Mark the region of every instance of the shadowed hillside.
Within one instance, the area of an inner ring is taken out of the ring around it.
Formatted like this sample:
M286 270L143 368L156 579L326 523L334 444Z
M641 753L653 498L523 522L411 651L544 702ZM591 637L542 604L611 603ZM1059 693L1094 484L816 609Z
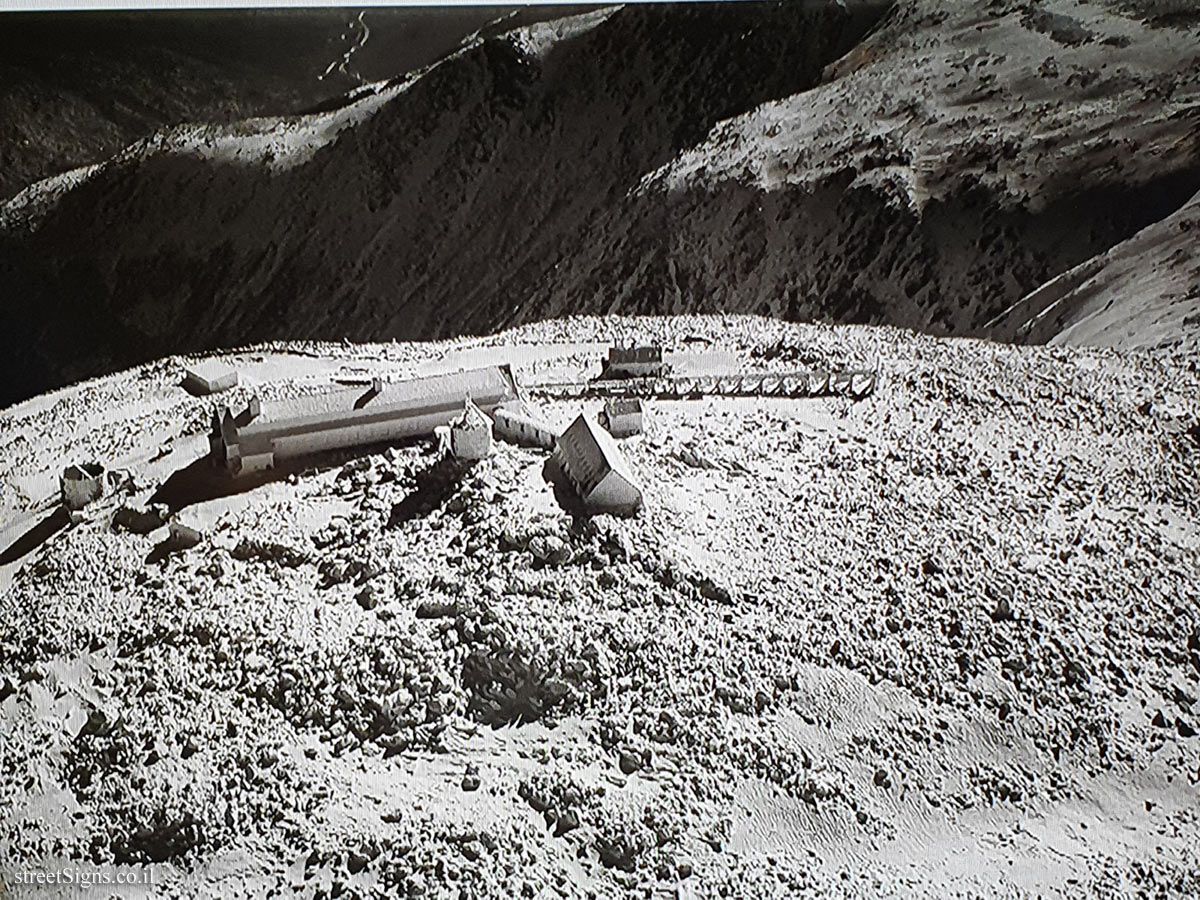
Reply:
M586 312L757 312L784 318L890 323L940 334L988 334L988 324L1040 285L1174 213L1200 186L1200 23L1154 3L990 0L828 3L618 7L503 32L497 24L439 63L362 89L312 115L171 128L138 142L101 165L33 186L0 210L0 276L13 299L4 400L164 354L278 338L401 339L484 332L549 316ZM1173 254L1184 296L1145 330L1140 297L1124 296L1122 345L1193 341L1200 301L1191 296L1193 250Z
M376 86L345 106L317 115L223 126L181 127L141 142L63 190L42 184L14 199L5 210L0 263L15 304L16 364L21 393L165 353L279 336L399 337L455 332L510 318L545 274L589 242L597 215L622 203L644 175L702 139L716 121L814 85L824 66L854 45L883 10L879 4L852 4L852 13L833 2L816 4L739 4L615 9L478 40L426 71Z
M364 80L376 80L431 63L454 49L465 35L499 23L550 18L580 7L459 7L451 8L369 9L359 22L357 9L168 10L6 14L0 28L0 118L7 124L0 138L0 198L7 199L36 180L101 160L158 128L186 121L231 122L253 116L297 113L332 101Z

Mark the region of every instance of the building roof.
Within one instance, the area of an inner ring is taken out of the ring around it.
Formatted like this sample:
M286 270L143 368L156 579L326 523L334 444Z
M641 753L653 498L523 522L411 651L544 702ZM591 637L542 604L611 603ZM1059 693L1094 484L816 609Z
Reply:
M662 361L663 355L662 347L656 346L646 346L628 347L614 346L610 348L608 358L610 362L646 362L653 363Z
M633 398L617 397L606 400L604 410L610 416L618 415L639 414L643 412L643 405L640 398Z
M592 492L609 472L615 472L631 485L637 485L636 480L610 434L582 413L572 423L558 439L564 464L569 474L577 483L584 498Z
M191 377L211 383L233 376L236 380L237 371L221 359L210 358L188 364L185 369L185 376Z
M262 402L260 413L253 420L237 429L238 439L319 431L355 422L365 423L450 408L461 408L466 396L485 406L516 397L516 385L510 370L505 366L462 371L384 384L376 391L374 385L273 402Z

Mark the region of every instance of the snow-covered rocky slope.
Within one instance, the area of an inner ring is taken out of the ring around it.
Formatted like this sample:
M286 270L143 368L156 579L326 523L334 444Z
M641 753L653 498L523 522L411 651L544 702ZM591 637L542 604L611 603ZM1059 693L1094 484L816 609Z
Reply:
M506 898L524 896L1196 896L1200 818L1200 614L1194 576L1200 565L1200 393L1194 362L1159 351L1009 346L860 326L823 326L731 317L555 320L488 338L424 345L270 345L231 354L243 377L237 396L319 390L334 377L400 376L507 359L525 381L592 369L612 340L648 340L752 368L879 365L881 384L868 399L689 400L651 403L646 434L621 443L647 494L638 518L571 521L541 479L544 452L506 446L457 480L421 445L358 453L228 497L196 498L180 512L208 534L199 547L167 554L164 528L143 536L109 525L116 506L149 501L205 452L209 404L179 387L183 361L174 357L45 395L0 413L0 622L0 858L9 866L156 860L165 896L407 896ZM93 458L128 470L127 487L13 559L11 548L48 516L60 466ZM596 402L558 401L539 408L559 426Z
M1195 195L1176 212L1136 233L1133 237L1063 273L1027 295L985 327L994 338L1032 342L1105 344L1119 346L1176 346L1180 352L1194 356L1198 353L1200 312L1200 194Z
M1038 286L1177 211L1200 187L1200 15L1153 15L1165 5L1121 0L1040 2L900 0L872 33L826 70L821 84L717 124L705 139L644 179L627 203L600 220L590 242L547 276L524 316L608 308L626 311L748 311L794 319L893 323L937 333L1012 337L989 330L988 322ZM1175 251L1134 265L1141 279L1167 279L1191 298L1164 313L1142 294L1157 287L1133 279L1115 302L1122 329L1074 329L1062 339L1125 346L1196 341L1200 262L1195 235L1180 234ZM1035 333L1046 341L1060 330L1050 325Z

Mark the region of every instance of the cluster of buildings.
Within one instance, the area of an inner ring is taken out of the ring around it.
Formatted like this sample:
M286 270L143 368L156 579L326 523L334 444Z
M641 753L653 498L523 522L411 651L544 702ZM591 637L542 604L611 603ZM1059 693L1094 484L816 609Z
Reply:
M581 384L541 385L543 392L566 387L576 397L609 394L597 419L581 414L560 434L532 410L508 365L492 366L388 383L376 378L367 384L289 400L264 402L254 395L239 411L226 404L213 409L209 461L233 477L273 469L281 463L326 451L437 436L448 453L467 462L491 455L496 440L552 451L546 469L555 482L562 476L587 512L633 513L642 505L642 490L615 440L643 432L646 406L639 396L681 396L710 391L718 393L797 396L831 392L844 383L852 396L862 396L875 387L874 372L819 373L823 381L814 389L811 373L710 376L706 382L673 374L659 346L611 347L598 379ZM121 477L96 463L67 466L60 479L61 503L73 518L84 515L82 509L112 493ZM185 372L182 386L194 395L212 395L238 385L238 372L224 363L210 360L191 365ZM188 547L200 539L199 532L170 517L170 541ZM140 530L142 519L128 509L124 517ZM865 379L856 390L854 378Z
M214 410L209 454L213 462L234 476L272 469L282 462L326 451L438 435L449 452L462 460L480 460L492 452L494 439L551 450L553 460L589 512L633 513L641 506L641 491L613 437L626 437L642 431L644 410L640 399L610 398L600 418L604 428L583 414L559 435L531 410L508 366L493 366L390 383L375 380L367 386L271 403L254 398L240 411L225 405ZM661 374L662 354L659 348L612 348L603 377L644 377L652 367Z
M376 379L365 385L269 403L253 395L240 410L225 403L214 408L209 444L209 461L232 477L274 469L278 464L327 451L437 435L449 454L466 462L490 456L496 440L551 451L546 473L559 484L564 480L586 511L631 514L642 505L642 490L615 440L642 432L645 408L639 398L609 397L597 420L582 413L560 434L531 409L509 366L492 366L389 383ZM82 521L93 504L113 498L126 478L95 461L67 466L60 475L60 503L72 521ZM124 505L113 514L112 527L145 534L169 525L166 549L190 548L202 539L201 533L162 507L142 508ZM613 348L604 367L602 379L658 377L665 373L659 348ZM197 396L216 394L239 384L237 371L220 362L206 361L187 368L181 386Z
M437 427L446 426L462 411L467 398L478 409L487 414L503 404L516 404L520 399L516 383L508 366L482 368L391 383L376 379L370 385L269 403L253 398L245 408L235 413L228 405L215 409L210 444L213 461L235 476L275 468L280 462L331 450L411 439L434 434Z

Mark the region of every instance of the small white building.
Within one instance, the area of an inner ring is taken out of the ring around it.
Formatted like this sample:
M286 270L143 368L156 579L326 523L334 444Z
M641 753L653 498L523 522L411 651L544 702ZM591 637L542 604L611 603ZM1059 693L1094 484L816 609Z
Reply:
M631 514L641 507L642 499L641 489L616 445L611 435L581 413L558 439L554 457L558 466L582 501L586 511Z
M60 491L62 505L68 510L74 511L82 509L88 504L104 496L107 486L104 467L97 463L83 463L85 464L67 466L60 477Z
M615 437L620 438L642 433L644 422L644 406L642 400L638 398L612 398L607 400L600 418L601 424Z
M208 395L230 389L238 384L238 374L236 370L218 360L209 359L188 366L185 370L184 387L192 393L199 395Z
M493 432L493 421L467 397L464 402L463 413L449 423L449 439L450 451L456 458L466 460L479 460L487 457L492 452Z

